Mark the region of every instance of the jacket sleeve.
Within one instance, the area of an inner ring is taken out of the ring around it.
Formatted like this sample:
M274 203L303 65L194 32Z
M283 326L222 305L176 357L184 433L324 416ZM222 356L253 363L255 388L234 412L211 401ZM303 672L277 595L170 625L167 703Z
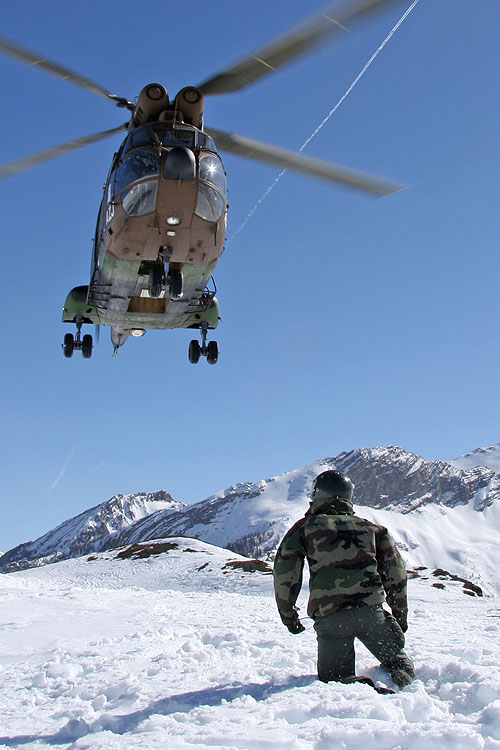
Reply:
M407 595L407 571L403 560L396 546L394 541L386 528L381 527L380 531L377 536L377 561L378 569L386 595L387 601L394 615L404 615L408 612Z
M294 606L301 589L304 561L306 554L303 539L303 518L287 532L278 549L275 560L273 572L275 597L280 616L284 624L288 624L297 618Z

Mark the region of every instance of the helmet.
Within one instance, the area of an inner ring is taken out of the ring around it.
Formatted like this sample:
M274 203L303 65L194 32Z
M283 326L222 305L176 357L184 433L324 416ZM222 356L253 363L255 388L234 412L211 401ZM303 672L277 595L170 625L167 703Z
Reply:
M328 470L318 475L314 483L312 495L313 499L319 496L340 498L352 501L354 485L350 478L338 471L332 470Z

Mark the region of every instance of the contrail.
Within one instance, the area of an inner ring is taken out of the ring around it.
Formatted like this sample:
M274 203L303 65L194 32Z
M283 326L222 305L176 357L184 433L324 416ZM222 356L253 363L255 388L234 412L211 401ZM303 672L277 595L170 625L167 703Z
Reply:
M414 0L410 6L385 38L357 76L347 90L328 114L297 151L301 153L311 141L330 119L354 88L375 59L392 37L419 1L420 0ZM286 167L274 180L273 182L266 190L249 213L240 226L229 239L231 241L235 239L248 223L262 203L268 196L283 176L287 171Z
M82 479L82 483L86 481L92 476L101 468L106 464L108 463L108 460L102 460L98 465L88 472L88 474Z
M47 493L53 491L58 484L61 480L66 472L70 461L74 454L76 450L77 446L75 445L71 450L68 455L58 476L56 477L47 491Z

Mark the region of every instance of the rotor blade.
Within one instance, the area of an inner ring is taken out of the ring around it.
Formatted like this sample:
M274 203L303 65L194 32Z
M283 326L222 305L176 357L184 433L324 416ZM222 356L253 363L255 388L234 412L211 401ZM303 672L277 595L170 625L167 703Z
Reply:
M91 135L79 138L51 148L37 154L0 167L0 180L16 175L42 163L106 138L118 133L128 128L128 122L116 128L104 131Z
M338 165L305 156L241 136L210 128L205 131L213 137L219 149L247 158L271 164L305 174L331 181L378 196L387 195L405 189L407 186Z
M297 27L263 48L254 55L210 78L197 87L205 95L214 95L238 91L265 75L290 62L294 59L327 40L341 30L348 31L345 26L385 6L401 0L350 0L341 7L337 3L328 5L321 13L310 18Z
M119 106L134 110L134 104L128 100L108 91L95 82L88 78L80 75L38 54L24 48L3 37L0 37L0 50L11 56L21 60L31 66L36 66L52 74L110 100Z

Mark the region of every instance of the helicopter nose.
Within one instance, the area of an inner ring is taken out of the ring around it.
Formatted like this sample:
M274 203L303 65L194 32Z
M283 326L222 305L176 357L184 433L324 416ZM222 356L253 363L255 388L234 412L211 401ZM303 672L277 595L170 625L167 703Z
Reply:
M163 177L167 180L177 180L194 182L196 179L196 161L194 153L189 149L183 146L176 146L169 151L164 157L163 166Z

